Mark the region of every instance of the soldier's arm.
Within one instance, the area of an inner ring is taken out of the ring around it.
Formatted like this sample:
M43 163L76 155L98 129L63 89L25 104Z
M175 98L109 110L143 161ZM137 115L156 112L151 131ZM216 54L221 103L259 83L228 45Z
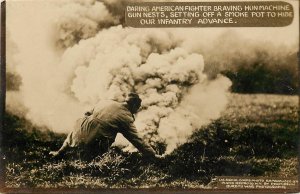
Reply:
M142 139L138 133L136 128L132 120L126 127L125 125L121 131L121 132L125 138L133 144L144 156L154 158L152 157L156 157L154 149L147 143Z

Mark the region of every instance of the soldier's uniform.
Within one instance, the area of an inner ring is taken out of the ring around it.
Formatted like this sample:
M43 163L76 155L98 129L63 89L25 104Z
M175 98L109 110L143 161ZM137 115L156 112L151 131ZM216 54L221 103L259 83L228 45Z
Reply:
M115 101L110 100L108 101L102 101L96 105L90 114L78 120L77 121L72 132L70 132L64 142L63 147L68 147L79 148L83 150L89 157L94 157L107 151L111 145L115 140L117 133L120 133L128 140L145 156L150 157L154 157L155 151L140 137L134 124L134 117L132 113L127 108L125 103L119 103Z

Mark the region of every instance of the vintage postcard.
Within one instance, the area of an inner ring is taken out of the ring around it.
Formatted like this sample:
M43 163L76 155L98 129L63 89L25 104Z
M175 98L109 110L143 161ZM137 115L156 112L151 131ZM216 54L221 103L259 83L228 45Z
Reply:
M268 1L240 0L151 1L115 0L8 0L1 2L1 167L1 193L123 193L190 193L201 192L226 193L230 192L291 193L299 192L299 159L299 103L298 99L299 87L299 0Z

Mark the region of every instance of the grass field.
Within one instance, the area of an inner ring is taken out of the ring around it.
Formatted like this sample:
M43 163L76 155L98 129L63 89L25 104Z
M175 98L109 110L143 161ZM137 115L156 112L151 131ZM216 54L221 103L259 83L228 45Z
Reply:
M299 136L298 129L298 96L272 95L251 95L231 94L228 107L222 114L220 118L194 132L188 142L178 148L171 154L161 161L155 162L146 161L137 153L126 153L115 147L101 157L89 162L69 158L63 159L49 159L48 151L59 148L65 136L60 134L55 134L44 129L37 128L24 119L10 114L5 114L4 151L6 158L6 187L59 188L63 187L76 188L155 188L159 187L170 188L212 188L211 180L217 176L225 175L232 176L263 176L296 177L298 164L297 155L297 148Z

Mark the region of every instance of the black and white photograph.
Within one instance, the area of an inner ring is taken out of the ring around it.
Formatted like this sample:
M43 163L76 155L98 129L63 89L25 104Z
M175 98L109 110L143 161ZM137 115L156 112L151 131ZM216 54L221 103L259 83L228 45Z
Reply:
M262 1L257 1L257 7L267 13L286 11L281 17L290 18L290 24L276 26L276 17L269 26L225 26L234 21L234 17L248 17L247 13L232 12L236 4L230 6L230 2L218 0L173 1L159 0L154 2L165 3L205 2L210 10L209 3L224 2L219 8L232 18L224 20L224 26L141 27L127 25L126 11L140 12L143 7L127 6L131 3L146 3L152 1L116 0L9 0L1 2L1 34L5 41L1 43L1 75L1 102L5 103L3 107L1 137L2 193L69 192L107 191L164 192L171 191L240 192L299 192L298 182L299 128L299 70L299 0L283 0L290 8L289 12L287 7L259 5ZM173 10L174 6L161 6L160 13L170 13L185 18L181 20L165 20L171 24L178 22L187 26L193 13ZM152 14L149 20L140 20L142 25L155 21ZM200 22L223 22L219 20L207 19ZM231 2L251 2L245 0ZM133 13L130 17L138 17Z

